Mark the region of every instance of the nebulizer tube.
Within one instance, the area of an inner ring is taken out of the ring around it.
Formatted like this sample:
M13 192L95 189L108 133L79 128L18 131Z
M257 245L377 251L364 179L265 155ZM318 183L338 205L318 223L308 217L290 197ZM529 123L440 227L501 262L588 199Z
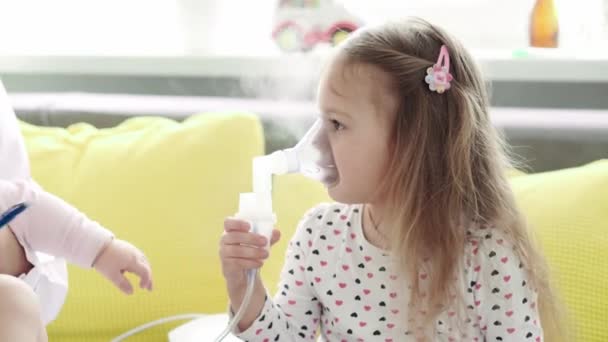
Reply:
M326 130L321 119L317 119L301 140L292 148L276 151L268 155L254 158L253 163L253 192L240 194L239 211L234 217L249 222L251 231L258 234L265 236L268 242L265 248L269 249L273 229L276 222L276 216L273 211L272 204L272 176L293 173L300 173L308 177L319 181L329 186L337 181L338 175L335 166ZM216 342L222 341L235 327L241 319L248 307L254 290L258 269L252 269L247 272L247 287L245 295L239 309L220 336L216 337Z

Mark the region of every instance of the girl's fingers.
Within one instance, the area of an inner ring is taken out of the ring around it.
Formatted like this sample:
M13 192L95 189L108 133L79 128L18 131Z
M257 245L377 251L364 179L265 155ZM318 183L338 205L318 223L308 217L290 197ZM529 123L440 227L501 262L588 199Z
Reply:
M230 232L223 235L221 239L221 243L227 245L237 245L244 244L248 245L264 247L266 244L266 238L258 234L251 233L247 232L240 232Z
M268 251L262 248L258 248L246 246L224 245L220 250L220 256L223 258L235 258L258 259L264 259L268 257Z
M225 274L231 274L245 270L254 269L262 267L269 254L266 248L267 240L264 236L250 232L250 226L248 222L231 218L227 218L224 222L224 228L225 232L221 238L219 252ZM281 234L277 229L274 229L270 240L270 246L280 240Z
M279 230L275 229L274 229L272 233L271 241L270 244L273 245L280 240L281 234Z
M247 232L250 230L250 226L248 222L245 221L232 218L226 218L224 222L224 230L227 232Z

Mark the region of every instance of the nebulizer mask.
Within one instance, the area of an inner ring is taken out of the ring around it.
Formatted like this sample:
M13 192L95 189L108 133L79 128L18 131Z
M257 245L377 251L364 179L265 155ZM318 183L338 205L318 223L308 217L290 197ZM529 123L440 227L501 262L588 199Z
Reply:
M328 187L338 181L338 175L328 137L327 130L321 119L317 119L312 126L299 142L294 147L277 151L265 156L254 158L253 165L253 192L240 194L239 211L235 217L249 222L252 232L265 236L268 242L266 248L268 249L274 226L276 222L276 217L272 208L272 176L293 173L299 173L321 182ZM254 289L254 282L258 269L253 269L248 272L248 284L245 296L240 308L229 323L226 329L215 341L220 341L231 332L242 317L248 306Z
M291 173L300 173L308 177L319 181L328 186L334 183L338 177L337 171L335 167L334 160L328 137L327 130L323 124L322 119L318 118L299 142L294 147L277 151L269 155L254 158L253 165L253 181L254 193L268 193L271 189L271 184L272 174L277 175Z
M305 176L321 182L328 188L338 181L338 175L329 141L328 130L322 119L318 118L294 147L276 151L271 154L254 158L253 163L253 192L240 193L239 210L234 217L249 222L251 231L266 237L268 242L266 248L268 249L274 227L276 223L276 216L273 211L272 200L272 176L293 173L300 173ZM234 328L241 319L249 304L254 288L254 282L258 269L251 269L247 274L248 284L245 296L239 310L229 322L227 327L214 341L222 341ZM198 314L185 314L165 318L145 324L126 333L112 340L112 342L121 341L133 335L157 325L177 320L186 320L196 318L204 319L206 315Z

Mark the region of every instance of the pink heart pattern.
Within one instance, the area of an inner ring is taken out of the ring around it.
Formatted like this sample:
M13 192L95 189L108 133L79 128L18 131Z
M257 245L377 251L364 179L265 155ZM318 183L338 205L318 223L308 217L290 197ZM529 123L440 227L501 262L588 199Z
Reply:
M279 289L273 300L267 296L262 311L250 328L236 335L246 341L279 341L284 340L315 341L319 327L326 341L411 341L405 335L415 336L420 329L415 315L404 321L402 317L412 311L401 302L406 298L404 290L395 287L397 278L404 276L391 266L388 257L366 241L360 226L362 206L333 204L312 211L303 222L289 245ZM437 329L444 337L435 339L449 341L471 340L475 341L494 340L543 341L538 314L534 306L537 301L534 290L527 284L525 274L507 239L499 234L495 237L488 233L479 239L472 239L466 255L465 271L455 281L466 279L466 313L447 309L437 317ZM459 318L468 323L464 332L458 334L455 323ZM422 284L430 282L433 275L422 271L418 277ZM427 316L427 310L418 310L416 315Z

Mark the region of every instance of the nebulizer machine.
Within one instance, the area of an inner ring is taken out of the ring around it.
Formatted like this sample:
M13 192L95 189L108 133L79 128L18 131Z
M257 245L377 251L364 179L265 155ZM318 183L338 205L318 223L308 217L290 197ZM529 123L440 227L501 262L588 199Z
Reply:
M338 179L338 173L335 166L326 126L321 118L318 118L297 144L291 148L276 151L268 155L254 158L253 163L253 192L240 194L239 209L234 218L246 221L250 224L250 230L267 238L268 243L266 247L268 249L276 219L272 204L272 176L293 173L298 173L321 182L328 187L335 183ZM240 321L250 302L258 270L253 268L247 272L248 286L242 303L238 311L229 322L226 328L215 340L216 342L223 341ZM206 316L199 314L186 314L166 318L146 324L116 338L111 342L118 342L153 326L176 320L181 320L197 318ZM205 334L204 330L198 333Z

